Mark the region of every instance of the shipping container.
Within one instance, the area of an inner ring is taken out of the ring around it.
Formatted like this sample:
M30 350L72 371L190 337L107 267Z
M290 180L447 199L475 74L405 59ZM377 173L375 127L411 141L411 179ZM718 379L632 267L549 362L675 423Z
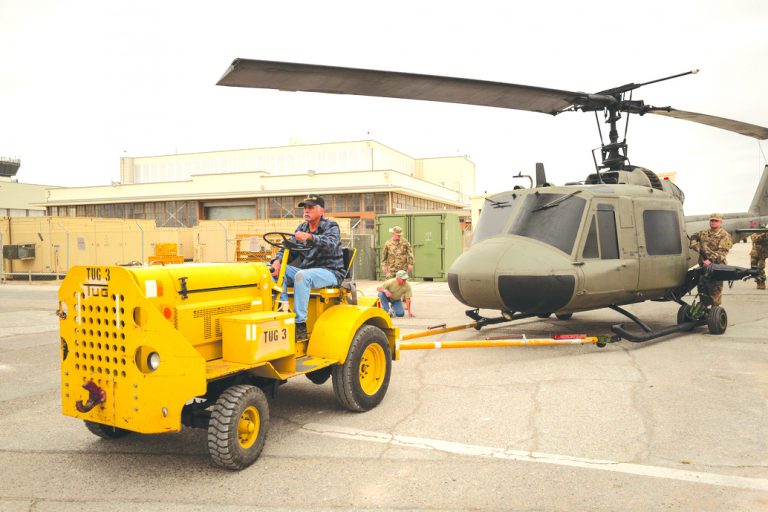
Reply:
M423 213L397 214L377 215L376 220L376 226L377 236L376 245L378 257L377 266L377 279L384 279L380 266L384 244L392 237L389 231L393 226L400 226L403 230L403 235L411 244L414 254L414 266L411 278L427 281L447 281L447 270L463 251L463 239L458 215L451 213L439 213L425 212Z

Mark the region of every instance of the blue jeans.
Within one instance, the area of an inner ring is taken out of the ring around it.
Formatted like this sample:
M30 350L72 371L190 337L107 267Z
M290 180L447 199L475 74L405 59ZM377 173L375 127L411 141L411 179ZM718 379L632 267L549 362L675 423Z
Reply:
M396 316L403 317L405 314L403 303L401 300L393 300L387 297L384 292L379 292L378 296L381 302L382 307L385 312L389 312L391 306Z
M334 287L338 286L337 276L327 269L321 268L301 269L287 264L283 286L283 291L280 297L280 301L288 301L287 288L291 286L294 288L294 310L296 315L295 319L296 323L305 323L307 319L307 311L310 293L310 290L315 288Z

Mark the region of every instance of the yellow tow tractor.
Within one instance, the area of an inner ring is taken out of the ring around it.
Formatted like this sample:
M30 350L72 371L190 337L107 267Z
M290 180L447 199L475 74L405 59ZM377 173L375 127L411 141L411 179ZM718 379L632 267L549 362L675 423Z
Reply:
M290 243L288 232L279 241L267 240L288 250L277 282L273 282L268 264L259 263L159 265L142 267L82 266L72 268L59 289L63 414L84 420L89 431L105 439L119 438L132 432L148 434L180 431L183 425L207 429L208 452L216 465L236 471L252 464L262 451L269 424L269 412L265 393L274 394L278 386L291 378L304 375L319 385L332 378L336 398L344 408L362 413L380 404L388 388L398 331L382 308L357 305L354 284L345 281L340 287L312 290L307 321L308 340L295 340L295 313L276 311L289 252L301 248ZM354 250L343 249L348 276L354 259Z
M318 385L331 378L336 399L348 411L363 412L378 406L387 392L393 363L403 350L554 345L594 343L603 347L605 339L576 335L511 340L491 338L461 341L423 342L414 339L502 322L485 318L472 323L450 327L440 325L403 336L372 297L358 297L354 283L345 279L339 287L311 291L307 320L308 340L295 339L295 313L276 310L290 250L301 251L302 247L290 241L291 233L264 234L265 240L287 250L276 282L272 281L270 268L264 262L133 267L107 266L73 267L59 290L61 349L62 413L83 420L89 432L108 440L135 432L147 434L181 431L182 426L207 429L208 452L216 465L232 470L244 469L257 459L263 448L269 425L267 394L275 395L278 386L302 374ZM356 251L344 248L344 260L349 277Z

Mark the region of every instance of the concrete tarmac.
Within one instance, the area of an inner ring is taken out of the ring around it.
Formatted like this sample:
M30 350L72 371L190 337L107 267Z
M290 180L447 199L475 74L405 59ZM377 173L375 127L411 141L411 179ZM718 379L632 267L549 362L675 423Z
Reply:
M254 465L238 473L217 469L208 462L205 430L186 429L178 434L136 435L107 442L91 435L79 420L60 415L58 319L55 315L57 286L48 284L1 284L0 293L0 511L100 511L391 510L768 510L768 292L756 290L754 282L737 282L723 294L730 322L725 335L708 335L706 327L639 345L624 341L599 349L595 345L407 351L395 362L387 396L377 408L363 414L347 412L336 403L330 381L318 386L303 378L292 379L270 400L271 424L264 453ZM477 331L473 329L435 336L434 340L535 337L563 333L609 334L609 325L626 321L618 312L601 310L577 314L569 321L529 319ZM439 324L466 324L465 307L453 299L445 283L415 282L414 319L394 319L405 334ZM644 303L627 308L656 328L675 323L677 305L665 303ZM737 244L728 262L747 267L749 244ZM359 282L364 291L372 295L375 282Z

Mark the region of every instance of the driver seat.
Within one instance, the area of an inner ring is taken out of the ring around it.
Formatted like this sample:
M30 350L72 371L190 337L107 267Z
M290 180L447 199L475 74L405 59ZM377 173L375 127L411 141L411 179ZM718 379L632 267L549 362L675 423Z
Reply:
M345 269L345 275L340 286L320 289L310 291L310 297L321 295L326 298L339 298L341 302L346 301L347 304L357 305L357 295L356 284L352 279L352 270L357 251L355 248L342 247L342 251L343 262ZM293 288L289 287L287 291L288 296L293 296Z

